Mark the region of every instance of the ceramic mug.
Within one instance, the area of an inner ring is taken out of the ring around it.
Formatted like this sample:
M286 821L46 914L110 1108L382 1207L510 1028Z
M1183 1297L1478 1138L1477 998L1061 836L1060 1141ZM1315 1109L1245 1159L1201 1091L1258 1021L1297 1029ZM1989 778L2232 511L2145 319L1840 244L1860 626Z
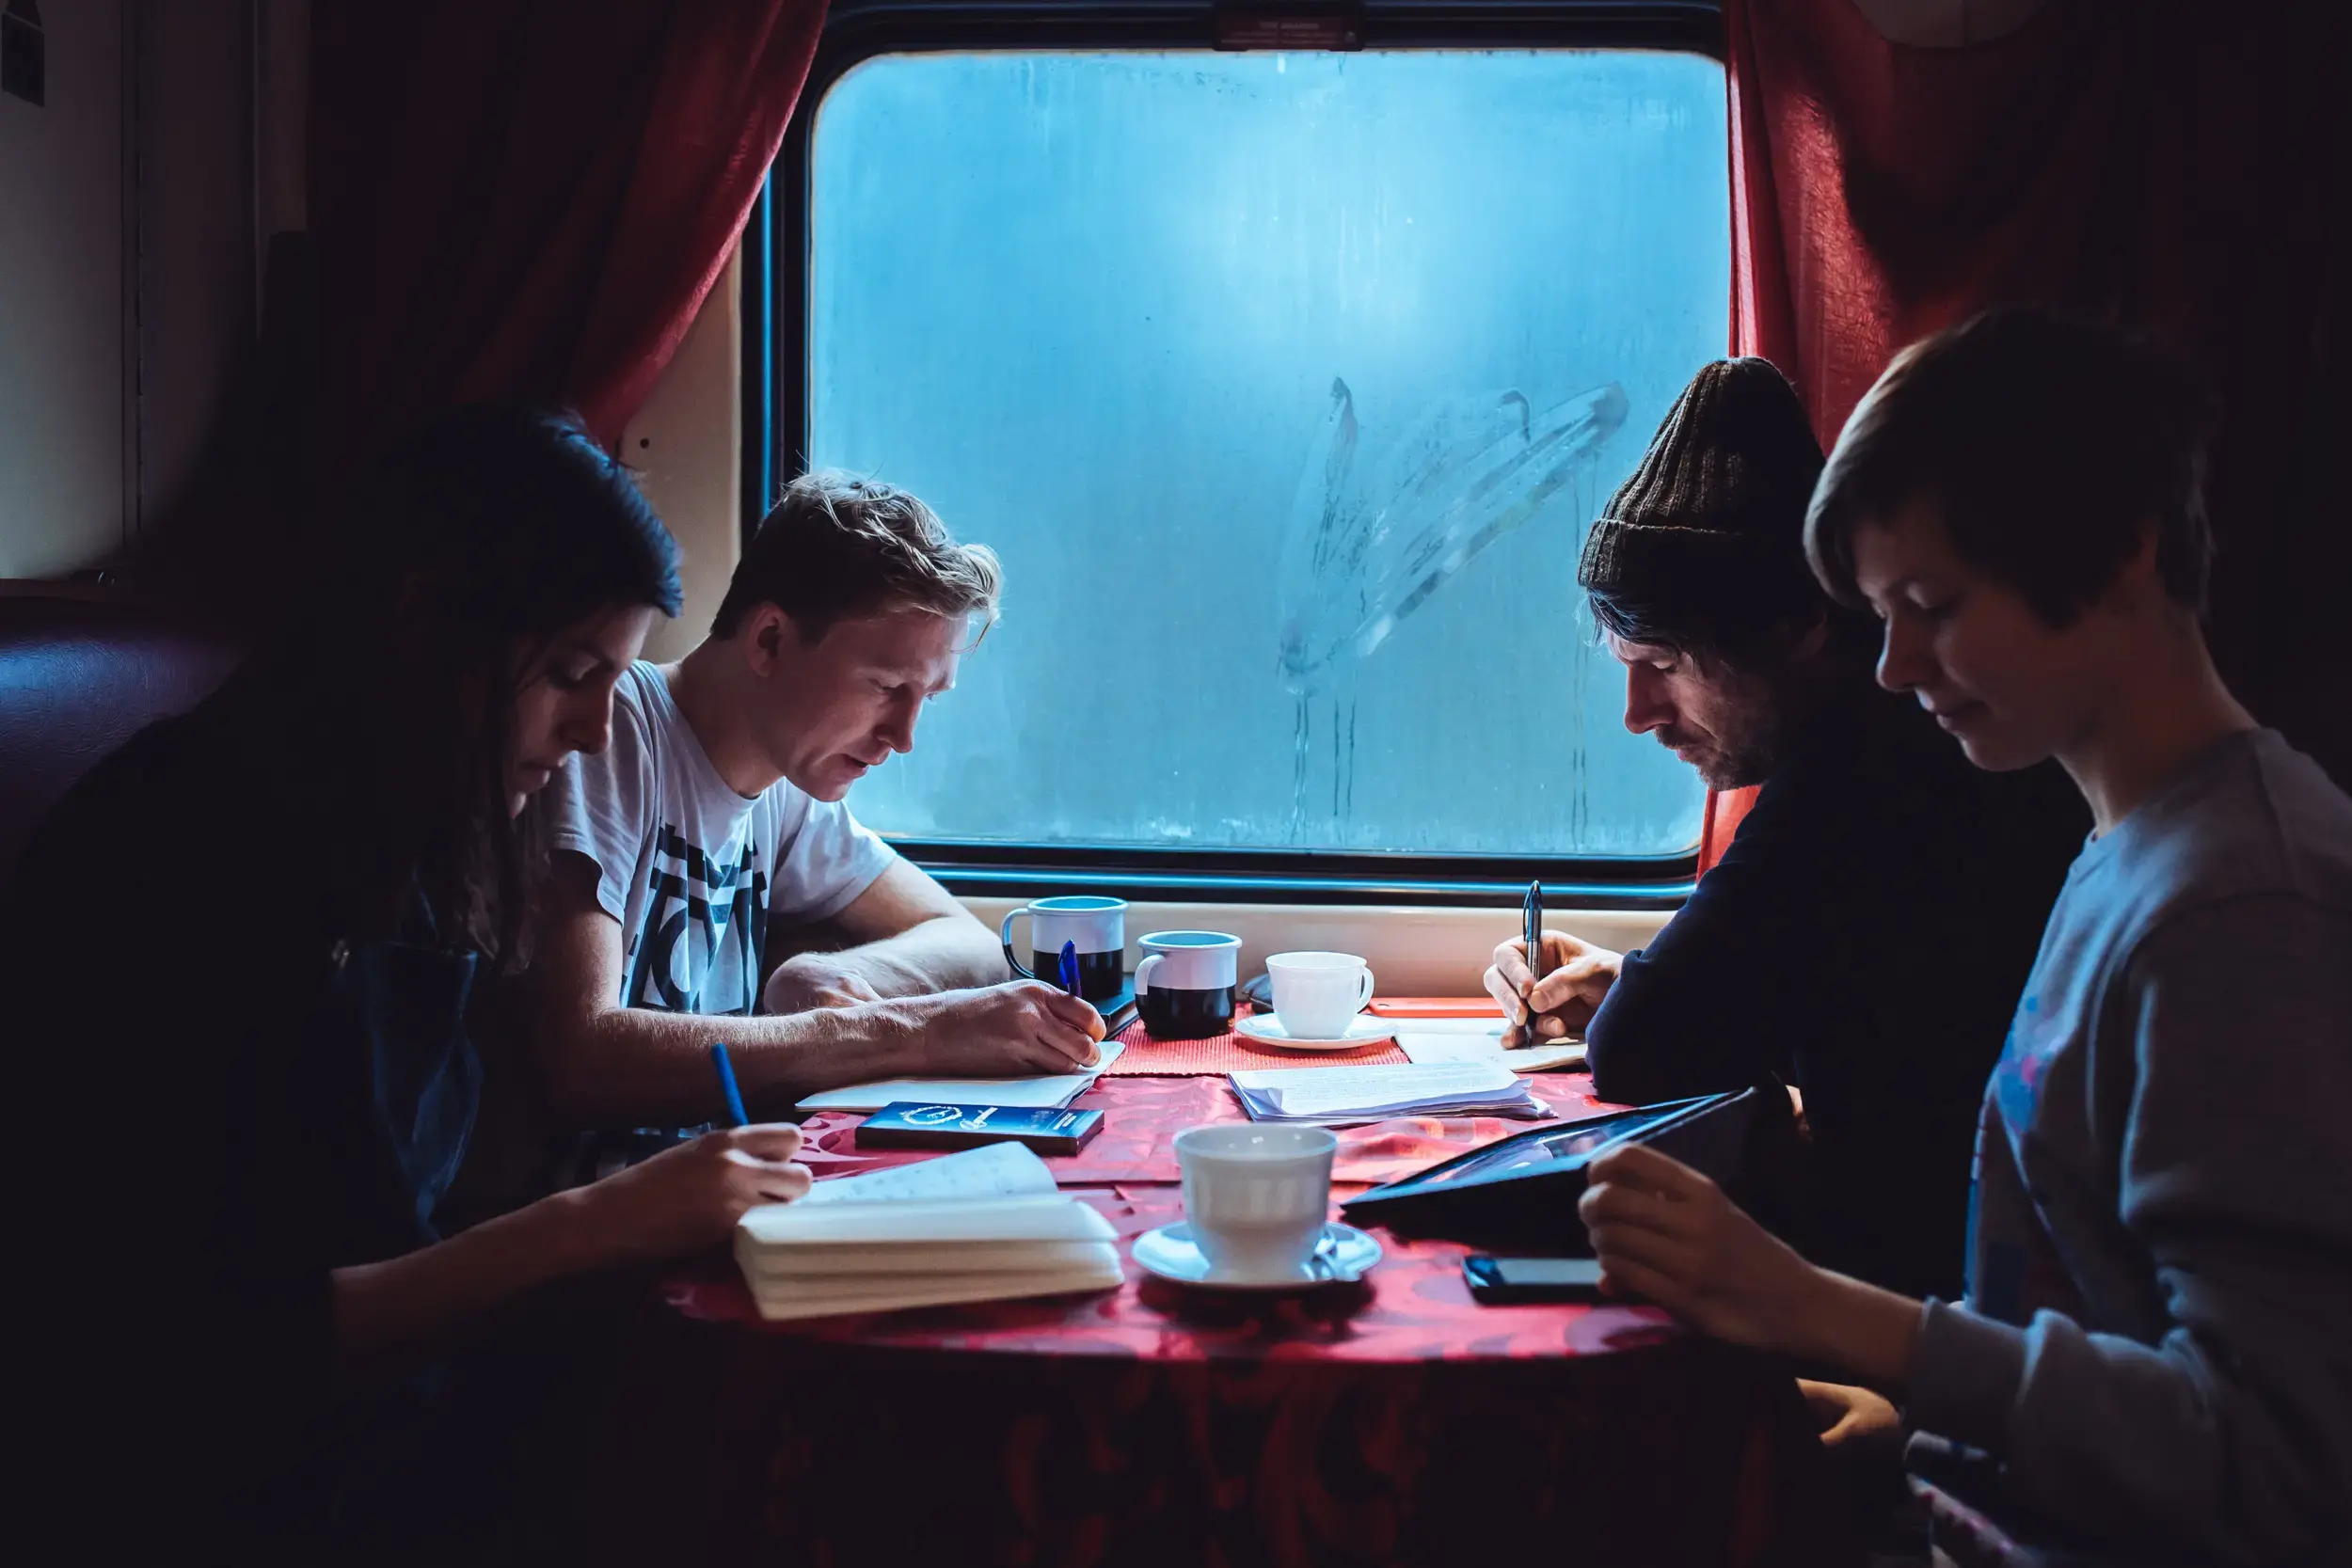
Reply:
M1080 995L1095 1004L1116 997L1125 986L1123 917L1128 905L1121 899L1092 895L1065 895L1036 899L1007 913L999 928L1005 959L1017 975L1060 985L1059 956L1065 943L1075 943ZM1031 921L1029 947L1032 965L1023 965L1012 944L1012 924L1025 914Z
M1205 931L1168 931L1144 935L1137 943L1144 955L1133 976L1138 1010L1150 1035L1163 1038L1200 1038L1227 1032L1236 1007L1237 968L1241 939L1236 935Z

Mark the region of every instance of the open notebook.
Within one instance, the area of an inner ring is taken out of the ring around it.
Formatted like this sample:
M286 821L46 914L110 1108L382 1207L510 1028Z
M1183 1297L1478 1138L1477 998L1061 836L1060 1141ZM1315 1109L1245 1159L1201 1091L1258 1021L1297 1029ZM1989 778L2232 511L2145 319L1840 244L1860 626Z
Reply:
M1098 1045L1099 1058L1094 1066L1073 1073L1025 1077L956 1080L896 1078L814 1093L798 1101L800 1111L839 1110L870 1113L897 1101L917 1101L940 1104L991 1104L1010 1107L1066 1107L1087 1090L1123 1051L1122 1043L1108 1037Z
M817 1185L800 1202L755 1207L738 1221L735 1256L763 1318L775 1320L1030 1296L1116 1287L1123 1278L1113 1228L1094 1208L1060 1194L1042 1161L1022 1145L1007 1142Z

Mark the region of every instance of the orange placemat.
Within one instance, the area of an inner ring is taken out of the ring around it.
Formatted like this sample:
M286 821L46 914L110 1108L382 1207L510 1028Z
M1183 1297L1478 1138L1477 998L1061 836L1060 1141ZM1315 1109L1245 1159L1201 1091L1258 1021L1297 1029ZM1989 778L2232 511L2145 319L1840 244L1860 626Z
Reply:
M1372 1042L1356 1050L1342 1052L1297 1052L1268 1048L1232 1032L1204 1038L1162 1040L1150 1036L1139 1019L1119 1033L1124 1051L1105 1070L1105 1076L1220 1076L1233 1071L1273 1068L1332 1066L1403 1065L1409 1060L1392 1041Z
M1502 1017L1502 1006L1489 996L1472 997L1375 997L1365 1009L1375 1016L1391 1019L1438 1019Z

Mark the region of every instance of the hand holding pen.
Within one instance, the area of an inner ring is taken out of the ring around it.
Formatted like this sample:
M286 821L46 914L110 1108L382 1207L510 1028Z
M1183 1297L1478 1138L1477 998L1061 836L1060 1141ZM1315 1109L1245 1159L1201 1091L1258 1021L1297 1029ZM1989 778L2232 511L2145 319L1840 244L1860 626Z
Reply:
M1085 999L1082 993L1080 973L1074 941L1066 941L1059 954L1058 971L1061 987L1070 997L1085 1005L1096 1014L1095 1037L1104 1037L1100 1009ZM1098 1057L1089 1057L1089 1065Z
M809 1190L813 1173L796 1159L803 1148L801 1129L789 1124L747 1124L747 1112L725 1045L715 1043L708 1048L725 1124L576 1190L586 1259L596 1267L660 1261L726 1245L740 1216L752 1207L798 1199Z
M1506 1048L1561 1039L1581 1032L1605 998L1619 972L1623 955L1559 931L1544 931L1540 884L1531 884L1523 905L1522 937L1497 946L1484 981L1487 992L1502 1006L1506 1022L1502 1039Z

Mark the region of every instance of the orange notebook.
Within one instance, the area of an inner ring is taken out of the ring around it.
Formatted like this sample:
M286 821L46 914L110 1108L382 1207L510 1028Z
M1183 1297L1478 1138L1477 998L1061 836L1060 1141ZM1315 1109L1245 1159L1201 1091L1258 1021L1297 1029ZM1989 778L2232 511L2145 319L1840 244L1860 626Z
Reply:
M1491 997L1375 997L1366 1009L1375 1016L1399 1019L1477 1018L1503 1016L1502 1008Z

